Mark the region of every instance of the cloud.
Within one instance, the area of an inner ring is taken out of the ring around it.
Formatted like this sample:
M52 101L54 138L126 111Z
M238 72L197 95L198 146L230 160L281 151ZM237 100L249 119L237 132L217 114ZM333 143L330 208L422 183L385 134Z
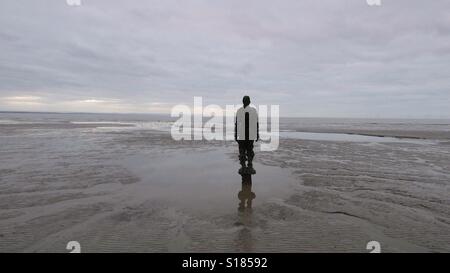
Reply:
M4 97L0 98L2 102L2 104L8 107L15 108L20 108L25 107L33 109L33 108L45 106L45 105L42 101L42 97L32 96L13 96L9 97Z
M205 104L238 104L244 94L250 95L254 104L280 104L281 115L314 116L386 117L450 117L450 80L447 74L450 62L450 3L446 0L427 1L415 0L382 1L382 7L369 7L364 0L338 1L289 0L277 1L262 0L228 1L194 0L186 1L152 1L136 0L126 1L84 0L81 7L68 6L65 1L44 0L40 1L3 0L0 8L0 97L40 96L40 101L0 100L0 110L11 110L123 112L170 112L171 106L180 103L192 104L193 96L203 96Z

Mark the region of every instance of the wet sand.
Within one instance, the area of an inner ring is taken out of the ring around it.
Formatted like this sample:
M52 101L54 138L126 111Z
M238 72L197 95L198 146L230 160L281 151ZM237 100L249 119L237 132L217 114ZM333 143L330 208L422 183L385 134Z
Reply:
M255 159L256 175L252 176L251 185L238 174L237 145L231 142L175 142L168 133L150 130L128 130L124 128L102 128L90 124L88 128L83 125L60 128L0 128L2 144L0 162L0 252L66 252L67 241L79 241L83 252L335 252L367 252L366 243L373 240L380 241L382 252L450 252L450 146L444 142L421 144L411 143L327 141L294 139L283 139L277 152L257 152Z

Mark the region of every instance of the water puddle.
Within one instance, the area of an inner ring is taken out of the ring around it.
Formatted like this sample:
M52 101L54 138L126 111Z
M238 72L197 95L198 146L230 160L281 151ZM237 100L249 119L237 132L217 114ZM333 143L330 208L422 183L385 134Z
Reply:
M371 136L355 134L335 133L320 133L302 132L284 131L280 133L280 137L283 138L301 139L306 140L331 141L361 142L373 142L384 143L388 142L401 143L427 144L432 144L436 142L429 140L418 139L404 138L386 137L380 136Z
M174 203L183 208L191 208L197 212L224 212L241 208L248 205L253 206L273 198L280 198L285 197L291 192L291 186L297 181L288 170L255 163L256 175L241 176L238 172L240 166L237 159L237 155L226 149L219 149L211 151L189 152L181 150L178 154L165 155L159 158L142 155L132 157L127 162L127 168L141 179L136 195L148 199L158 199L168 202Z

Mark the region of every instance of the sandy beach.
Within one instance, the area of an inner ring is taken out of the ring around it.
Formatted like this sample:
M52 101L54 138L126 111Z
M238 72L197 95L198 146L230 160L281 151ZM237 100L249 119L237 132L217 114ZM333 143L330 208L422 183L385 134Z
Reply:
M83 252L366 252L367 241L379 241L383 252L450 252L450 132L448 123L406 124L361 121L365 126L337 120L320 121L308 120L285 121L280 128L287 131L325 134L324 139L302 139L295 136L282 138L276 152L261 152L256 148L255 171L250 188L238 173L237 145L233 142L174 141L168 132L154 129L159 120L146 122L87 119L87 123L76 123L81 117L63 117L55 122L44 119L31 123L2 113L0 127L0 252L68 252L65 245L70 241L79 241ZM395 137L396 141L377 140L351 139L352 135ZM335 140L324 133L341 133L345 139ZM251 197L251 207L242 204L241 200Z

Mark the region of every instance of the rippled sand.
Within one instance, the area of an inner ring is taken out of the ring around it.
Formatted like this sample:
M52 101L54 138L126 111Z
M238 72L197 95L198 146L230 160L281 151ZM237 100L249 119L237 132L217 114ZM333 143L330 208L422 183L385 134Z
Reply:
M345 142L283 139L277 152L256 152L256 174L252 178L251 186L238 175L237 147L234 143L208 142L175 142L167 133L144 129L111 128L104 124L100 125L73 124L65 127L51 126L0 126L0 252L67 252L66 245L68 241L79 240L83 252L176 252L183 251L220 252L224 251L287 252L366 252L367 241L380 241L383 252L450 252L450 145L444 141L431 144Z

